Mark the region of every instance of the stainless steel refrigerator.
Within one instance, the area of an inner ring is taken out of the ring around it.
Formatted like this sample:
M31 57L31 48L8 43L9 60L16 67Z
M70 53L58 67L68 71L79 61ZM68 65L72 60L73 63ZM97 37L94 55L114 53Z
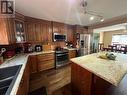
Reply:
M79 48L78 52L78 56L81 56L86 55L90 53L90 41L91 37L90 34L80 34L80 37L78 41Z

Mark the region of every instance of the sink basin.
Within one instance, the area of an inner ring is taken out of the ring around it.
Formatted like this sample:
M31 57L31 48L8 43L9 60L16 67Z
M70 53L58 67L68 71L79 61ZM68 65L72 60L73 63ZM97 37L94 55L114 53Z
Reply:
M19 65L15 66L3 68L0 68L0 95L10 95L11 90L14 84L20 70L22 65Z

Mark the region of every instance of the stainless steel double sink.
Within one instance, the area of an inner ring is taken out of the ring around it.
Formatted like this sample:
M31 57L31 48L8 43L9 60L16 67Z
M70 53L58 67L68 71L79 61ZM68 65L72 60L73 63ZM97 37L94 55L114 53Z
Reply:
M10 95L10 93L13 87L19 73L22 66L23 65L18 65L16 66L8 67L4 68L0 68L0 95Z

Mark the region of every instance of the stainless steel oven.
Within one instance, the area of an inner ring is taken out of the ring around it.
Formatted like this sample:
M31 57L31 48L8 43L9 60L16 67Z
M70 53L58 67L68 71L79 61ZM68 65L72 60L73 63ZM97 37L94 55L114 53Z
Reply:
M56 51L55 55L56 61L56 68L58 68L67 64L68 64L69 59L69 55L68 50L62 50L60 51Z

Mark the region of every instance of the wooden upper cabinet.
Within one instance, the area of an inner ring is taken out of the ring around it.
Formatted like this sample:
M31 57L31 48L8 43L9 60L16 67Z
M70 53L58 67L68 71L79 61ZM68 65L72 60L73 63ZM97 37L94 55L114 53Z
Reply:
M16 42L14 28L14 19L10 18L3 18L5 19L1 18L0 21L0 45L6 45L11 44Z
M60 33L60 30L59 25L60 27L59 23L55 22L53 22L53 33Z
M72 25L70 25L62 23L57 22L53 22L53 33L58 33L67 35L67 41L69 42L73 42L74 38L74 29Z
M18 42L23 42L18 40L20 40L23 39L21 40L25 41L25 33L24 20L25 20L23 15L20 14L16 12L15 17L16 18L0 18L0 45L5 45L12 44L17 42L20 41Z
M52 42L52 25L50 21L43 21L42 24L42 34L43 42Z
M25 27L25 16L21 14L16 12L16 13L14 21L14 27L15 33L16 43L22 43L26 41Z
M33 23L26 22L26 41L27 41L31 42L36 41L36 36L35 33L36 35L35 30L35 25L37 24Z
M55 33L66 34L67 32L67 25L63 23L55 22L53 22L53 33Z
M74 40L74 30L72 26L70 24L67 31L67 40L68 42L72 42L73 44Z
M33 18L27 17L26 20L26 37L27 41L32 42L51 42L52 40L52 26L51 28L52 25L50 21L47 21Z
M88 33L88 29L86 27L77 25L75 27L76 33L83 34L87 34Z
M15 20L15 30L16 42L18 43L22 43L26 41L25 30L24 26L24 22L19 20Z

